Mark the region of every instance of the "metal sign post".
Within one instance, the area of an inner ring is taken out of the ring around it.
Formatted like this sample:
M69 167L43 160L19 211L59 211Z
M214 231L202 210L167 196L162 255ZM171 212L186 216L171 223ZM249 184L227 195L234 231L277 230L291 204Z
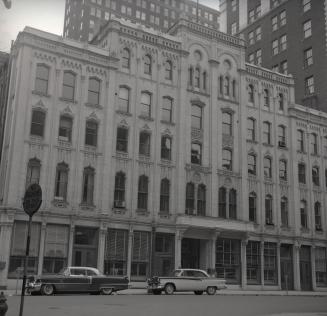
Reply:
M26 284L28 260L30 244L31 227L32 221L32 217L39 209L41 205L42 201L42 192L41 187L37 184L31 184L27 189L24 196L23 207L25 213L29 216L28 229L25 255L24 266L23 283L22 285L21 298L19 316L22 316L23 314L24 301Z

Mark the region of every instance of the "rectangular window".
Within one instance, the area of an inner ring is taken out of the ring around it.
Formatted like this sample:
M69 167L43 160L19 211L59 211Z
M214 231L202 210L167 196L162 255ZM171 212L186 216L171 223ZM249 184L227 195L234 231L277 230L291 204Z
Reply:
M128 151L128 129L123 127L118 127L117 130L117 138L116 147L116 151L124 152L127 153Z
M233 22L235 23L232 23L231 28L231 35L235 35L237 32L237 22Z
M308 95L313 94L315 92L314 85L314 77L312 76L305 78L305 94Z
M311 150L311 154L317 155L318 153L318 141L317 134L312 133L311 136L311 140L310 144Z
M265 242L264 245L264 280L265 284L269 284L276 285L277 283L277 246L275 243Z
M61 225L51 225L46 225L46 232L44 253L43 264L43 268L42 273L46 274L59 273L63 268L67 266L68 251L69 231L69 227Z
M277 55L279 50L278 45L278 41L277 39L273 41L272 44L272 55Z
M191 162L192 164L196 164L201 165L202 161L202 148L201 144L196 143L192 143L191 148Z
M170 160L171 160L171 138L168 136L162 136L161 141L161 159Z
M282 198L281 201L281 223L282 227L288 227L288 202L286 198Z
M126 87L120 87L119 91L118 102L119 110L125 113L128 113L129 111L129 89Z
M238 0L232 0L231 4L232 10L233 12L237 10L238 2Z
M192 110L191 127L194 128L198 129L202 129L202 107L198 105L192 105Z
M173 100L167 97L165 97L163 98L162 115L162 121L163 121L171 123L172 121L172 114Z
M115 180L114 197L114 207L117 208L124 208L126 207L125 202L125 187L126 177L124 173L122 172L117 172L115 176Z
M256 41L257 41L261 40L262 35L261 30L261 26L257 27L255 31L256 37Z
M227 239L219 238L216 242L216 264L215 266L218 278L222 278L225 279L227 284L239 284L241 276L241 251L240 240L232 239Z
M280 39L280 51L283 51L287 49L287 35L285 34L281 36Z
M286 12L285 10L281 12L280 15L280 25L282 26L286 25L287 20L286 19Z
M12 235L11 240L11 245L9 265L8 274L8 278L14 278L21 277L24 268L26 241L27 237L28 223L23 221L15 221L13 227ZM41 225L38 223L32 223L31 231L30 248L28 261L27 266L27 275L36 275L38 267L39 255L40 237Z
M274 17L273 16L271 20L272 26L272 31L274 31L278 29L278 18L279 17L275 16Z
M42 111L37 110L33 110L32 114L31 125L31 132L30 130L31 135L33 135L43 137L44 135L45 116L45 113Z
M255 120L251 118L248 118L247 137L248 140L255 141Z
M249 62L249 63L254 64L254 53L250 53L252 54L249 54L248 58Z
M84 168L83 179L83 186L82 203L85 204L89 205L93 205L94 182L94 177L95 173L93 168L89 167L85 167L87 168Z
M248 157L248 174L251 175L256 175L256 156L253 154L249 154Z
M299 164L298 165L298 179L299 183L305 184L306 182L306 174L305 165L301 163Z
M56 175L55 190L55 198L58 199L65 201L66 201L67 196L68 176L68 165L64 164L66 163L62 163L57 165Z
M122 276L127 274L127 264L128 242L128 231L116 229L109 229L106 236L106 240L104 260L104 274L109 275L120 275Z
M312 48L310 48L304 51L304 67L307 67L313 64L313 59Z
M249 24L253 22L254 22L255 18L255 10L253 9L252 11L251 9L248 13L248 22Z
M327 285L327 259L326 248L322 247L315 247L315 257L316 277L316 281L317 287L326 287Z
M91 121L87 121L86 123L85 138L85 145L94 146L96 147L97 145L97 140L98 124L95 122Z
M303 10L303 12L306 12L311 9L311 0L302 0Z
M269 122L264 122L263 125L263 138L262 140L264 144L271 144L271 126Z
M303 30L304 38L307 38L311 36L312 34L311 24L311 20L307 20L309 21L304 22L303 26Z
M284 74L287 74L288 72L288 65L287 60L283 61L282 61L280 65L280 72Z
M248 241L246 248L246 252L247 272L247 283L250 284L260 284L261 282L261 259L260 246L260 242L254 241Z
M170 184L168 179L163 179L161 180L160 191L160 212L167 213L169 213L169 198Z
M304 131L300 130L298 130L297 133L297 150L301 152L304 152Z
M69 72L64 72L63 83L62 97L70 101L74 101L75 91L76 77L73 73Z
M131 276L132 280L144 280L148 274L148 270L150 257L150 233L146 232L136 231L133 234L133 246L132 255L131 272Z
M36 91L45 95L48 93L48 89L49 71L49 67L46 66L42 64L38 64L36 70L35 87L35 91Z
M221 187L219 190L219 195L218 193L219 201L219 207L218 211L219 217L224 218L228 217L227 216L226 211L227 206L226 190L224 187Z
M261 66L262 62L262 50L260 49L259 48L256 52L256 65Z
M151 94L147 93L142 93L141 96L141 116L147 117L151 117Z
M255 40L254 42L254 32L252 31L248 33L248 40L250 45L254 44Z
M272 197L270 196L266 196L265 201L265 224L268 225L273 225L273 214Z

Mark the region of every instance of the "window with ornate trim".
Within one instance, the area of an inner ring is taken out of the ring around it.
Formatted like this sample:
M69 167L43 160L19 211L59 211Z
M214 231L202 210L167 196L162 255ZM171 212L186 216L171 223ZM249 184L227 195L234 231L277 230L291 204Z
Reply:
M130 50L128 48L124 48L122 51L122 67L125 68L129 69L130 67Z
M264 174L265 178L272 178L272 159L269 157L264 157Z
M164 135L161 138L161 159L167 160L171 160L171 153L172 139L170 136Z
M63 80L62 97L67 100L72 101L76 100L75 99L76 78L76 75L73 73L69 71L64 71Z
M230 189L229 192L229 218L232 219L237 219L237 194L235 189Z
M278 146L282 148L285 148L286 146L286 127L283 125L279 125L278 128Z
M201 106L196 104L192 104L191 121L191 127L194 128L198 129L202 129L202 122L203 110Z
M218 194L219 200L218 216L222 218L227 218L227 200L226 195L227 191L225 187L220 187L219 190Z
M99 105L100 103L100 91L101 81L97 78L89 78L88 98L88 103L96 105Z
M85 136L85 145L97 147L98 129L98 123L92 120L88 120L86 121Z
M162 107L162 121L171 123L172 122L173 106L173 99L169 97L163 97L162 102L163 100Z
M206 187L204 184L200 184L199 186L198 184L197 197L197 215L200 216L205 216L206 214Z
M270 145L271 143L271 123L269 122L263 122L263 138L262 140L264 144L266 144Z
M60 117L59 124L59 131L58 136L59 140L69 142L73 141L72 140L72 133L73 119L69 116L65 115L61 115Z
M147 210L148 208L148 185L149 181L147 176L143 175L139 177L138 186L138 200L137 205L138 209Z
M311 154L316 155L318 154L318 138L317 134L313 133L311 133L310 137L311 141L310 143L311 151L310 149L311 153Z
M304 131L301 130L297 130L297 150L301 152L304 152Z
M170 183L169 179L165 178L161 180L160 189L160 212L165 213L169 213L169 208L170 190Z
M314 206L315 218L315 230L318 231L322 231L322 225L321 210L321 206L320 202L315 202Z
M168 59L165 63L165 79L168 80L172 80L173 77L172 72L173 71L172 62L169 60Z
M320 185L319 174L319 167L315 166L313 167L312 168L312 181L315 186L319 186Z
M279 161L279 179L285 181L287 181L287 164L286 160L282 159L280 160Z
M248 87L248 102L250 103L254 103L254 89L253 85L250 84Z
M232 123L233 117L232 113L227 112L223 112L222 115L222 132L225 136L226 135L232 136Z
M202 163L202 145L199 143L194 142L194 143L191 144L191 162L192 164L196 164L201 165Z
M251 192L249 196L248 204L249 208L249 221L256 223L257 221L257 195L253 192Z
M129 101L130 89L127 87L122 86L119 88L118 101L118 105L119 111L126 113L130 112L129 111Z
M128 129L125 127L117 127L117 132L116 147L116 151L128 153Z
M232 150L230 149L223 149L222 154L222 167L224 170L228 170L231 171L232 169L233 162L232 161Z
M247 121L247 139L253 141L255 141L256 136L255 131L255 119L253 118L248 118Z
M144 56L144 74L146 74L151 75L152 71L152 60L151 56L147 54L147 55Z
M272 196L268 194L265 198L265 224L268 225L274 225L273 220L273 201Z
M35 109L32 111L31 126L30 134L33 135L41 137L44 137L44 133L45 121L46 113L42 110Z
M263 105L268 108L270 107L270 100L269 91L268 89L264 89L263 94L263 98L264 102Z
M151 136L151 135L149 132L145 131L141 131L140 134L139 150L139 154L145 156L150 157Z
M278 96L278 102L279 110L282 111L284 110L284 97L283 93L279 93Z
M64 201L66 201L67 197L68 177L68 173L69 169L67 164L65 163L59 163L57 166L56 173L55 192L55 199L60 199Z
M125 173L120 171L116 173L115 178L114 197L114 207L119 208L125 208L125 189L126 177Z
M27 165L26 184L26 188L27 188L32 184L34 183L39 184L40 179L41 161L35 158L31 158L33 159L30 159Z
M95 178L95 172L94 168L90 167L86 167L83 172L83 176L82 195L82 204L91 205L92 207L93 203L94 188Z
M248 174L251 175L255 176L256 174L256 155L251 153L249 154L248 155Z
M288 199L285 197L283 197L282 196L280 205L281 209L281 224L283 227L287 227L289 226L288 221L289 223L288 219L289 215L288 214Z
M307 204L305 200L301 200L303 201L300 201L300 218L301 228L307 229L308 227L307 210Z
M49 67L43 64L37 64L36 68L35 85L35 91L36 91L45 95L49 94L48 93L49 75L50 70Z
M304 163L299 163L298 166L298 179L299 183L305 184L306 182L306 168Z
M194 183L190 182L186 184L186 203L185 201L186 207L186 214L192 215L195 208L195 204L194 206L195 200L195 187Z

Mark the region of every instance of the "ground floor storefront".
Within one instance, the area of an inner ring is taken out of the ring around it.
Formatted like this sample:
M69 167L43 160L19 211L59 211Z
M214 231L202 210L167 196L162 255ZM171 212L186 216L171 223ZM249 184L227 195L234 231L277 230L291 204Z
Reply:
M28 274L57 273L66 265L96 267L105 274L116 275L128 275L132 281L143 281L152 275L167 275L175 268L199 268L226 280L227 284L245 289L322 290L327 288L327 251L326 242L311 243L306 240L295 240L291 238L275 237L262 234L258 235L245 232L181 226L116 222L105 225L98 221L81 221L75 220L73 224L58 220L52 220L48 222L33 222L28 267ZM0 286L4 288L12 287L22 275L27 231L27 221L15 220L10 224L2 225L0 233L1 258L0 267Z

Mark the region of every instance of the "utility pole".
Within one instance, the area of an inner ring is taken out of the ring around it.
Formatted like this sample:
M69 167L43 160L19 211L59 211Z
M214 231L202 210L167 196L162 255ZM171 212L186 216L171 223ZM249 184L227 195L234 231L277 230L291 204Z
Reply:
M11 8L11 3L12 5L11 0L3 0L3 2L6 8L9 9Z

